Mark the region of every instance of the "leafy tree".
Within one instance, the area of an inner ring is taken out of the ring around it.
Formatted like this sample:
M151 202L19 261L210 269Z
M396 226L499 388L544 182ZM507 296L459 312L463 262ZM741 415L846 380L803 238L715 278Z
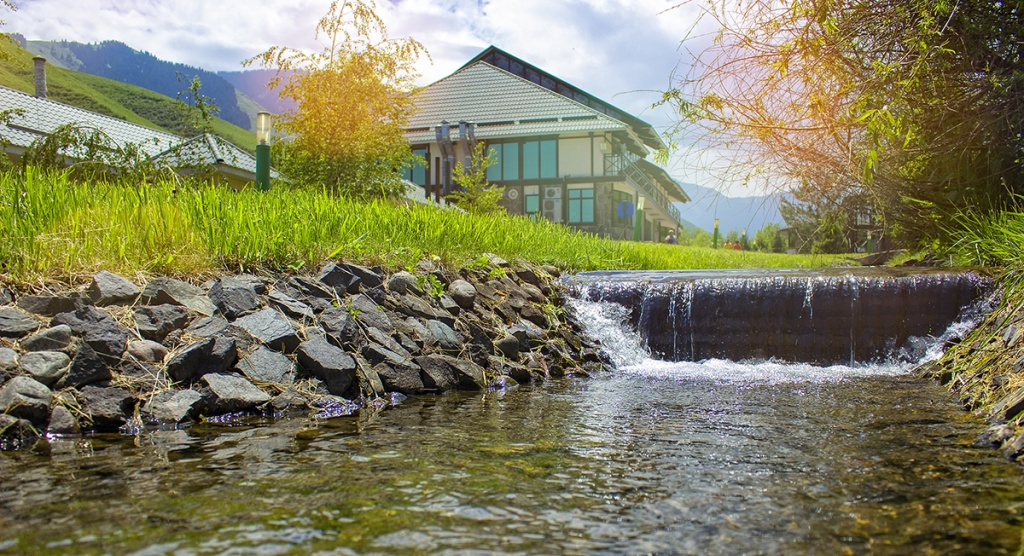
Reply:
M1020 193L1024 183L1024 71L1020 71L1024 32L1024 12L1018 3L977 0L751 0L738 9L731 0L711 0L705 16L715 18L722 28L712 45L695 56L691 73L685 74L663 98L682 115L678 136L736 152L735 168L745 175L758 175L793 188L822 233L836 234L843 200L852 194L867 202L907 244L939 235L953 213L965 208L997 211L1013 193ZM820 248L835 244L834 237L816 242Z
M420 56L428 55L422 44L410 38L388 39L385 23L375 12L372 0L335 0L315 29L316 37L328 44L322 52L312 54L288 47L276 46L244 62L278 70L268 87L279 89L281 98L294 100L297 108L278 117L276 124L283 135L291 137L289 144L279 143L275 164L294 181L329 188L344 194L360 197L398 194L404 189L397 171L411 164L412 154L402 134L402 126L413 109L413 81L417 76L414 66Z
M193 75L190 80L182 72L177 72L176 76L179 83L188 82L187 88L178 92L176 99L176 107L179 119L178 132L185 137L192 137L211 132L213 118L219 111L216 102L201 93L202 83L199 75Z
M773 244L778 234L780 228L777 224L769 223L756 232L754 239L755 249L765 252L771 252Z
M486 170L497 162L495 150L489 150L486 156L484 154L485 144L482 140L475 145L471 158L471 167L467 169L461 162L457 162L453 171L452 180L464 190L455 191L448 195L448 199L453 200L460 207L472 213L483 214L494 214L504 212L504 208L499 204L503 196L504 188L493 186L486 180Z

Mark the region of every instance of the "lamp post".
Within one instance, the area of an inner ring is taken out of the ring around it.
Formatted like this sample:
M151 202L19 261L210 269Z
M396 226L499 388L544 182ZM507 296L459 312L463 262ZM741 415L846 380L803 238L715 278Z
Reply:
M747 242L747 237L746 228L742 228L741 242L741 246L742 250L746 250L748 249Z
M634 228L633 241L639 242L642 238L642 227L644 218L643 211L645 202L645 198L643 196L639 196L636 207L634 219Z
M719 219L715 217L714 221L713 242L713 248L717 249L718 245L719 235Z
M256 153L256 185L258 190L263 191L269 190L270 186L270 146L272 123L270 112L259 112L256 117L256 136L257 140Z

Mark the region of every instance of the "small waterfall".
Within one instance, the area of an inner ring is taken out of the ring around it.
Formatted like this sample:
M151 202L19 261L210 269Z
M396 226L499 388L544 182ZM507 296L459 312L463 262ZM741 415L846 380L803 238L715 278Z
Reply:
M582 273L566 280L572 294L580 300L614 304L622 311L611 318L638 332L643 346L654 359L672 361L733 360L772 360L826 365L884 361L895 358L915 361L925 356L931 340L940 337L991 290L990 280L971 272L886 269L832 269L824 270L773 270Z

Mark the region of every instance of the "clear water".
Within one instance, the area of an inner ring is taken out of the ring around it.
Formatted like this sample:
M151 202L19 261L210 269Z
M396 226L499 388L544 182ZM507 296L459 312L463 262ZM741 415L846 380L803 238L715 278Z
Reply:
M274 554L1019 554L1024 516L1024 482L1021 468L972 443L985 424L962 410L940 386L914 377L907 366L821 367L718 361L667 364L647 360L635 339L616 328L616 318L600 311L586 320L615 340L619 370L604 376L501 391L411 398L392 408L318 422L295 418L233 426L202 425L187 430L43 441L25 450L0 454L0 554L132 554L137 555Z

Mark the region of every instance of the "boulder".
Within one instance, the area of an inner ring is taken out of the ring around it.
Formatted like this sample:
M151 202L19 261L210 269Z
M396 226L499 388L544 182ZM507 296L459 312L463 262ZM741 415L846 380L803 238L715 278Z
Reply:
M182 281L166 277L159 277L148 282L143 289L139 299L142 304L149 305L158 305L167 304L183 306L205 316L211 316L216 312L216 307L210 299L198 288Z
M86 303L81 294L76 293L66 296L40 295L25 295L18 298L17 305L20 309L29 313L51 317L57 314L67 312L72 312L85 306Z
M307 304L317 313L333 306L336 294L324 284L312 278L297 276L292 276L275 288L295 299Z
M51 386L59 381L69 370L71 360L65 353L50 351L41 351L24 354L20 359L20 366L30 376L46 386Z
M359 334L359 326L351 311L343 307L331 307L320 314L320 326L325 332L329 341L340 347L346 347L354 345L357 341Z
M395 339L376 328L371 327L366 330L367 337L369 341L379 344L394 352L405 359L411 359L411 353L407 350L398 342Z
M495 349L509 359L514 360L518 359L520 352L520 342L516 337L510 334L506 334L494 342Z
M263 344L279 351L292 352L298 347L300 340L290 320L273 308L267 308L263 310L237 319L233 325L242 329Z
M72 329L67 325L58 325L53 327L43 330L20 341L19 345L23 350L31 352L36 351L59 351L66 350L71 346L72 340Z
M426 321L425 328L427 332L427 336L426 341L427 345L434 346L447 353L457 354L463 351L464 347L451 327L445 323L437 320Z
M469 310L473 308L477 294L477 288L469 282L461 279L453 281L448 289L447 295L451 297L462 309Z
M0 337L13 338L21 338L35 331L40 327L40 322L29 315L19 310L12 307L2 307L0 310Z
M249 283L230 277L222 277L215 282L209 291L208 296L222 314L228 319L234 319L253 312L260 308L262 304L254 289Z
M292 384L296 379L295 364L288 356L260 345L254 352L240 359L235 368L250 380L259 383Z
M437 300L442 310L446 311L454 316L458 316L462 310L461 306L449 295L443 295Z
M86 291L93 304L100 306L130 304L140 295L141 291L134 283L123 277L107 271L101 271L95 275L92 282Z
M360 391L365 398L378 398L383 397L386 393L382 382L379 376L371 367L366 360L357 354L354 356L357 366L357 379Z
M485 370L471 360L459 359L449 356L441 356L448 362L452 369L454 375L459 384L459 388L465 390L482 390L486 385Z
M214 373L203 375L200 380L204 385L202 396L208 411L212 414L223 414L253 409L270 401L270 396L242 377L234 375Z
M102 310L92 306L87 306L70 313L62 313L57 315L52 319L51 324L56 325L64 324L70 327L73 333L82 337L86 343L99 353L119 358L126 348L129 332L114 319Z
M58 381L58 387L76 387L112 379L111 371L107 362L88 344L83 344L73 358L68 373Z
M398 312L414 317L431 320L438 320L447 321L454 324L454 320L450 314L440 312L423 299L406 293L402 298L397 308Z
M0 347L0 385L11 376L17 373L19 369L19 357L17 352L12 349L4 347Z
M7 381L0 390L0 412L26 420L37 426L45 425L48 421L50 414L50 405L54 394L48 387L28 376L18 376Z
M377 328L389 334L394 332L396 328L391 320L384 311L379 308L376 302L364 294L359 294L354 296L350 300L350 306L354 313L355 318L367 326Z
M456 378L451 366L447 359L439 355L427 355L414 358L415 363L421 367L422 371L421 377L425 388L443 391L453 390L459 388L459 382Z
M356 379L356 363L353 357L320 337L301 343L297 351L297 361L308 372L325 383L329 392L334 395L343 396L347 394Z
M309 305L294 298L279 290L272 290L268 296L268 305L280 311L287 316L293 319L303 320L316 318L313 310Z
M375 365L373 369L380 379L386 392L396 392L408 395L414 395L424 390L424 383L421 377L421 370L419 366L411 363L393 364L389 362L382 362Z
M359 277L343 265L332 263L327 263L321 270L317 277L318 281L332 287L340 295L358 293L361 281Z
M27 420L6 414L0 413L0 438L20 440L33 437L38 434L30 422Z
M102 431L116 430L132 416L136 400L129 391L118 388L99 387L90 385L82 388L77 397L84 413L91 421L94 429Z
M168 349L163 344L150 340L134 340L129 342L127 349L128 353L140 361L150 363L159 363L163 361L168 353Z
M184 328L190 320L190 313L188 309L180 305L162 304L135 307L133 311L139 334L144 338L158 342L162 342L172 330Z
M172 356L167 362L165 372L172 381L182 384L191 384L200 374L199 369L210 356L217 339L212 337L191 344Z
M191 323L187 329L188 332L198 337L207 338L223 333L228 328L230 323L222 317L218 316L200 318Z
M418 282L416 277L411 273L407 271L400 271L391 276L387 283L387 289L392 292L402 295L409 293L420 296L424 293Z
M230 368L234 366L237 361L238 352L235 338L227 334L214 337L214 343L211 348L209 356L202 361L197 372L197 377L209 373L223 373L228 372Z
M165 391L157 394L150 399L142 409L143 413L160 422L175 424L190 420L195 420L201 414L203 407L203 396L196 390L187 389L174 391Z
M368 289L378 288L383 285L383 278L381 269L377 268L369 268L352 264L339 264L340 267L359 278L360 284L363 288Z
M48 427L46 432L50 435L75 435L80 434L81 430L78 420L67 407L59 404L54 406L50 416Z
M525 267L518 268L513 271L516 276L523 282L539 288L542 282L537 274L532 269Z

